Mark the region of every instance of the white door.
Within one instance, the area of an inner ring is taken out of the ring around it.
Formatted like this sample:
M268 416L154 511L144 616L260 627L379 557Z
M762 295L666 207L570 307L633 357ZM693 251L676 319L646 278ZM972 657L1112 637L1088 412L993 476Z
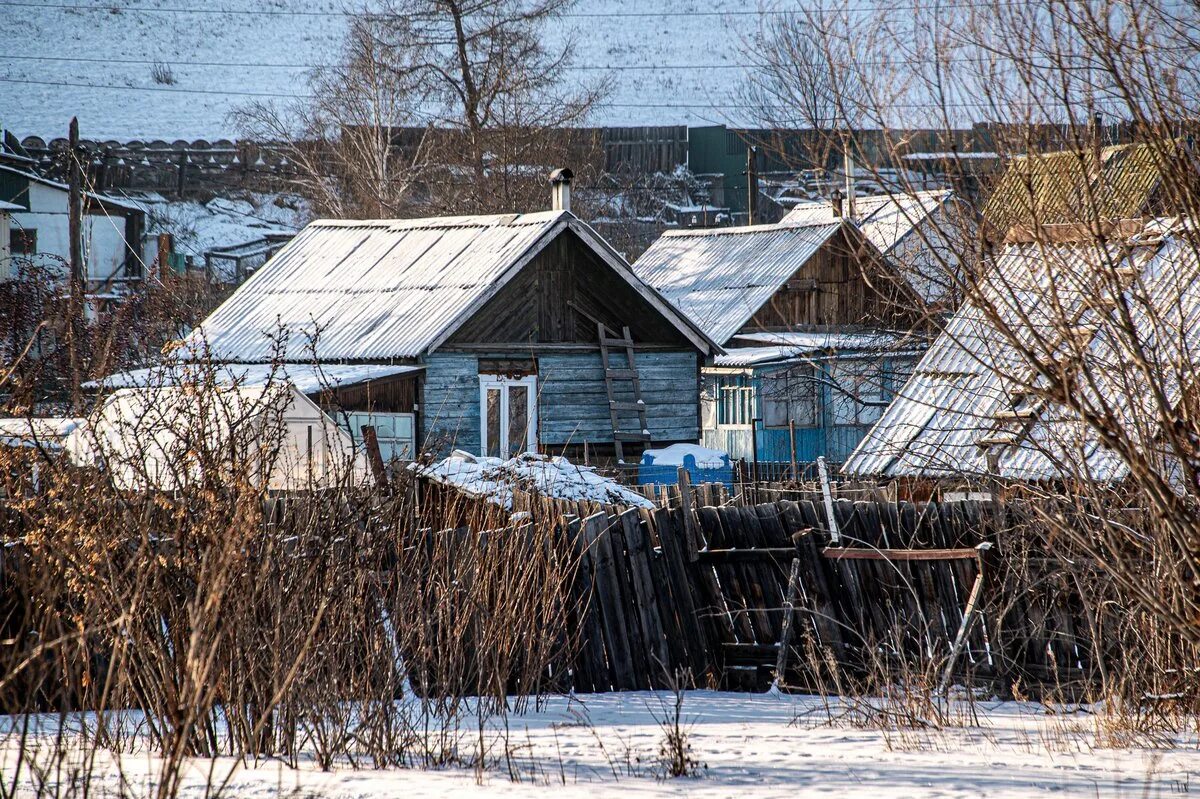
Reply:
M480 374L480 414L481 454L490 457L510 458L524 451L536 452L536 433L537 429L536 408L536 376L510 377L498 375Z

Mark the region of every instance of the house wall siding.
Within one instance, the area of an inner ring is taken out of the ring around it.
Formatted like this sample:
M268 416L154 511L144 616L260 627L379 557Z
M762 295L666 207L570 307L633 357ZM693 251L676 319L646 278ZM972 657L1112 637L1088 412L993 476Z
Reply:
M600 352L573 354L546 354L538 358L539 386L539 440L549 446L589 443L611 443L613 438ZM635 357L652 440L655 444L665 442L698 441L698 365L696 352L636 352ZM619 401L633 401L626 380L617 383L623 390L616 395ZM612 354L614 368L624 368L624 356ZM622 419L636 420L636 414L622 414Z
M537 354L539 445L554 451L564 446L601 443L611 445L613 437L600 354L595 352ZM428 355L421 409L422 439L442 455L454 447L476 453L480 451L479 360L506 357L504 353L444 353ZM655 444L698 440L698 354L691 351L654 351L635 354L652 440ZM629 390L618 394L618 399L632 400ZM614 366L623 366L623 356L614 355ZM629 415L630 423L631 428L637 415Z
M421 407L421 444L441 454L455 448L478 454L480 448L480 434L478 356L472 354L450 353L435 353L428 356Z

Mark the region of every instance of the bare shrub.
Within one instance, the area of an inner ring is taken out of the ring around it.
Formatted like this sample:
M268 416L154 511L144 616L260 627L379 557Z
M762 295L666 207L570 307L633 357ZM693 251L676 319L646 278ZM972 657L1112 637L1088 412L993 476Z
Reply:
M514 525L497 505L453 497L420 508L406 481L383 490L365 483L353 463L335 463L303 492L272 490L280 468L290 467L283 392L224 392L201 366L188 382L156 388L159 412L134 413L120 447L91 442L104 455L101 468L79 468L49 449L0 449L5 487L0 697L5 713L50 712L41 731L5 730L31 765L12 777L14 787L45 778L61 788L76 776L46 772L57 760L95 762L95 755L143 749L155 754L157 795L177 795L186 761L192 757L279 758L292 765L311 755L321 768L465 765L491 769L504 755L490 755L484 733L494 719L561 685L574 646L567 623L575 559L556 518L535 516ZM160 412L168 393L188 396L179 413ZM81 728L80 711L96 711L96 724ZM227 782L231 774L213 774L214 786ZM38 485L28 478L36 463Z
M658 766L661 776L665 778L697 777L702 775L707 767L695 757L691 744L691 722L685 717L684 708L687 687L694 682L689 669L681 669L671 677L668 697L659 697L660 704L657 712L651 711L662 733L658 749Z
M161 62L155 62L151 68L151 78L156 84L168 86L175 85L177 81L170 66Z

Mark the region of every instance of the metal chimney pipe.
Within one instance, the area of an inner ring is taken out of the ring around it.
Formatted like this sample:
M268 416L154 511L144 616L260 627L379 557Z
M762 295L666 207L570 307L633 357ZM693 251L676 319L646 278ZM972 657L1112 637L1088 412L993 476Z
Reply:
M552 211L571 211L571 183L574 173L568 168L558 168L551 173L549 179L552 189Z

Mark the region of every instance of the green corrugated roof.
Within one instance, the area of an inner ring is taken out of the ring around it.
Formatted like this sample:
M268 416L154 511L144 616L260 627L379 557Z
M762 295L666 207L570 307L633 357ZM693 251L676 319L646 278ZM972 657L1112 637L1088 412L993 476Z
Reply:
M1147 144L1131 144L1107 147L1100 151L1099 163L1093 152L1064 151L1022 157L1014 160L996 184L984 207L984 217L998 230L1007 231L1016 225L1042 225L1093 221L1097 217L1104 219L1137 218L1147 211L1162 177L1153 147Z

